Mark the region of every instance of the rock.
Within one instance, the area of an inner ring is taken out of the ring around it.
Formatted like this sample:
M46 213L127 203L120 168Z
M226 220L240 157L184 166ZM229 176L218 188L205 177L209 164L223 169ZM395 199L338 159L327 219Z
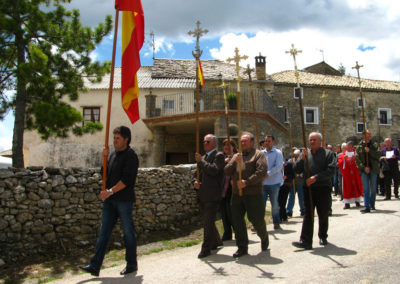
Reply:
M36 194L32 192L29 192L28 195L28 199L35 201L40 200L40 197Z
M4 265L5 265L5 261L2 259L0 259L0 267Z
M0 231L3 231L6 227L7 229L8 223L6 220L0 219Z
M16 218L16 219L18 222L23 224L24 223L29 220L32 220L33 216L33 215L27 212L23 212L19 214L18 214Z
M53 208L53 214L57 216L61 216L65 215L66 211L65 208Z
M157 206L157 211L161 212L159 211L163 211L168 207L164 204L162 203Z
M89 202L91 202L97 199L97 195L95 193L87 192L84 195L84 201Z
M64 184L64 178L60 175L55 175L54 177L53 175L52 182L52 187L58 187L56 186L60 185Z
M43 169L43 167L41 166L30 166L26 168L32 171L42 171Z
M50 208L54 206L54 201L53 201L49 199L43 199L38 202L38 206L42 208Z
M11 171L7 169L0 169L0 178L3 179L7 178L14 177L14 173Z
M70 175L66 177L66 183L68 184L72 184L77 183L77 180L74 176Z

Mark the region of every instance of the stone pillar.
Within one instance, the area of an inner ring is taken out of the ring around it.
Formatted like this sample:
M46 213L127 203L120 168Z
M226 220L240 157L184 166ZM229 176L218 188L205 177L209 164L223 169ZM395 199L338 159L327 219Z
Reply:
M150 118L155 116L156 99L156 95L153 95L152 93L152 89L150 88L149 94L145 95L146 103L146 118Z
M259 80L266 80L266 57L261 55L261 52L258 57L257 55L255 58L256 75L256 79Z
M165 165L166 151L165 153L166 136L166 132L165 127L158 127L153 129L153 143L154 167L158 167L164 165Z

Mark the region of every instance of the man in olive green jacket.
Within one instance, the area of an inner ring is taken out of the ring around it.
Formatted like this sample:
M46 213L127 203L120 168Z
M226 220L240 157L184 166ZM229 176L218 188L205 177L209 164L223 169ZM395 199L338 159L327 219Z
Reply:
M361 178L363 186L364 194L364 206L365 208L361 210L361 213L369 213L371 209L375 211L376 187L377 176L379 173L379 162L380 154L379 149L377 143L371 141L372 134L368 129L366 132L366 141L361 141L356 147L356 155L355 159ZM368 155L368 159L366 158Z
M233 255L233 257L240 257L247 254L248 248L248 237L246 224L244 218L246 212L249 220L253 225L257 233L261 240L261 247L262 251L267 250L269 243L268 234L266 229L264 200L263 199L262 182L267 176L268 167L265 155L261 151L254 149L254 136L250 133L244 133L241 137L241 141L242 153L235 154L225 167L225 174L232 177L233 187L233 191L231 203L232 217L235 233L235 237L238 250ZM238 166L240 161L242 162L242 179L239 180ZM242 189L242 196L239 195L239 189Z

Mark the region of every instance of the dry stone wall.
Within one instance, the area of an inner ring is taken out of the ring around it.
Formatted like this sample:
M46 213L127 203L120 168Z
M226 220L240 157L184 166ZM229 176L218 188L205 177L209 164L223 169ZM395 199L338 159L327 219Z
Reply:
M99 168L52 168L30 167L26 169L0 169L0 258L7 262L12 261L17 261L23 257L56 249L62 249L62 245L84 245L90 242L94 243L98 233L101 220L101 201L99 197L102 180ZM139 168L136 186L136 195L137 199L133 214L138 238L144 238L153 231L168 230L174 230L182 226L199 222L199 211L196 194L192 186L192 180L194 165L168 166L160 168ZM123 233L118 225L114 231L114 235L121 237Z

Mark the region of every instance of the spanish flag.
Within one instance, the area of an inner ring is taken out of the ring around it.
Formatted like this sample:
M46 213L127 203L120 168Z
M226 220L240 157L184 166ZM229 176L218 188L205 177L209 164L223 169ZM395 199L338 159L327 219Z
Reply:
M198 64L198 73L199 81L202 87L203 85L204 87L205 83L204 80L202 66L201 67L201 62L199 59Z
M139 90L138 86L137 73L141 65L140 60L139 52L142 47L144 40L144 15L141 0L115 0L115 8L120 11L122 11L122 57L121 84L122 106L132 123L136 122L139 118L139 111L138 104Z

